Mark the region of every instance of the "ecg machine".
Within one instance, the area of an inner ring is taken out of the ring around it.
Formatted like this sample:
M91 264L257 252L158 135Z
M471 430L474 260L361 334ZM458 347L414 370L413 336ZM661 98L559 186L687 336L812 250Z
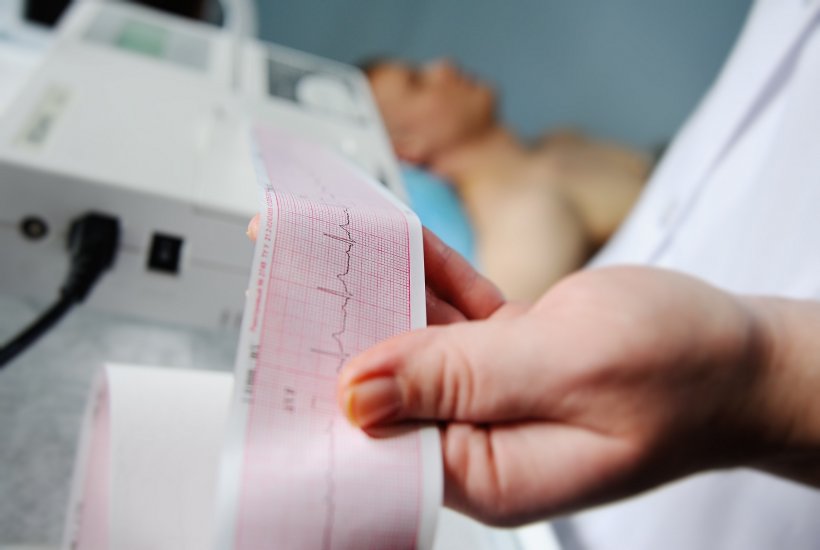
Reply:
M0 246L5 258L0 264L0 292L50 302L66 270L65 238L70 219L94 209L117 215L123 224L122 245L113 271L103 278L90 299L91 305L159 321L214 328L235 327L240 321L252 251L243 229L259 205L245 122L262 121L308 139L318 140L358 165L362 170L403 198L404 191L394 158L364 77L354 68L289 49L252 40L241 41L224 30L125 4L88 1L77 3L64 18L45 55L0 116ZM492 530L448 511L443 512L435 549L518 550L525 548L554 548L550 532L542 525L514 537L511 531Z
M258 199L246 123L257 120L326 144L402 197L404 193L395 160L364 77L354 68L292 50L243 39L228 31L128 4L88 1L76 3L64 17L44 59L6 109L0 124L0 245L7 259L0 264L0 292L51 301L66 270L65 237L70 220L93 209L117 216L123 229L122 244L114 269L91 295L90 305L156 320L208 327L234 327L239 324L252 249L244 234L245 225L257 209Z

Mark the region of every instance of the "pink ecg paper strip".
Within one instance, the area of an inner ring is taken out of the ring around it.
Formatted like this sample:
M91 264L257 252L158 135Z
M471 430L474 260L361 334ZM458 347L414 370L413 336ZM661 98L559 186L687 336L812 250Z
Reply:
M103 372L95 379L85 415L84 424L91 427L84 431L79 447L78 466L73 484L66 529L62 547L70 549L102 549L110 547L109 525L110 499L110 392L107 378Z
M264 190L263 211L237 364L236 392L221 475L218 547L254 550L261 548L341 550L421 549L430 547L442 491L437 434L432 428L410 430L387 438L372 439L348 424L336 405L336 378L347 359L383 339L424 325L424 290L420 225L415 215L344 160L317 146L268 129L255 129L257 175Z

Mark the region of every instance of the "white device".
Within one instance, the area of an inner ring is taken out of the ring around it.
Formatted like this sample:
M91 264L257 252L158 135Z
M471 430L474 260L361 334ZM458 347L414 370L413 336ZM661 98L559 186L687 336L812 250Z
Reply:
M277 45L255 41L245 41L240 68L240 92L243 102L252 119L285 128L297 135L308 138L321 135L325 143L352 160L403 200L406 196L393 152L365 77L355 68Z
M89 300L91 305L153 319L209 327L231 327L239 324L252 251L243 229L257 209L259 200L244 121L255 119L324 143L346 155L397 193L403 195L397 168L364 78L356 69L304 54L252 42L236 46L234 35L221 29L126 4L86 1L72 7L61 23L49 52L0 120L0 286L0 291L52 301L66 270L65 233L71 220L91 210L117 215L123 228L122 241L114 269L100 281ZM302 76L292 81L293 98L265 92L275 88L269 68L271 63L284 65ZM29 233L32 220L49 228L43 237ZM243 60L238 71L234 59Z
M46 29L26 23L20 16L21 8L16 1L6 0L0 0L0 84L0 116L11 102L43 57L43 53L49 44L51 35Z

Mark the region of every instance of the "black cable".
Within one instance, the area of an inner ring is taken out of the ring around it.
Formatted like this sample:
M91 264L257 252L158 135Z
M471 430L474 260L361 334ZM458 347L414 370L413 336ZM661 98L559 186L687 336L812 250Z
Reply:
M75 303L72 299L61 298L16 337L6 344L5 344L0 352L0 369L4 366L33 343L61 319L65 313L69 311Z
M120 228L117 219L107 215L95 213L89 213L75 220L70 227L68 239L68 246L70 253L69 271L60 291L60 298L35 321L0 349L0 370L51 328L76 304L84 301L99 278L113 263L118 249Z

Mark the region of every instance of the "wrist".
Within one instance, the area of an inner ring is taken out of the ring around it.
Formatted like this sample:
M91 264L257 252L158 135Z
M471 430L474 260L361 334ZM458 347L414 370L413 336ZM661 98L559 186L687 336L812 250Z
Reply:
M750 456L747 465L795 480L820 486L820 305L815 303L773 298L745 297L741 299L750 315L749 359L759 371L759 381L745 408L745 414L751 421L750 428L756 440L756 452Z

